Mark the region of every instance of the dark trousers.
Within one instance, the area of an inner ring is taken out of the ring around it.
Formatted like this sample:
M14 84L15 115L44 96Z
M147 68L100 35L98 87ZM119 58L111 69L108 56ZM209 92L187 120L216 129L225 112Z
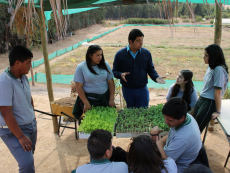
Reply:
M211 119L212 117L212 113L216 111L216 107L215 100L205 98L200 96L196 104L193 116L196 120L198 124L201 134L202 132L205 128Z
M129 88L122 86L122 89L123 95L127 105L127 108L133 108L148 107L149 105L149 92L147 86L137 89Z

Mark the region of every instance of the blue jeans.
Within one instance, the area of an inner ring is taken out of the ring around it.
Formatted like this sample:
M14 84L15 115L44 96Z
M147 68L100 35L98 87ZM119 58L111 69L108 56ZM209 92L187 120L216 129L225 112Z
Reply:
M0 128L0 136L18 163L19 169L19 173L35 173L34 160L33 155L37 138L37 126L35 118L30 124L25 125L21 125L19 126L26 137L27 136L32 142L32 149L30 152L26 151L26 153L19 142L19 141L12 133L8 128Z
M137 89L129 88L122 86L122 89L123 95L127 105L127 108L133 108L133 107L137 108L144 107L148 107L149 105L149 92L147 86Z

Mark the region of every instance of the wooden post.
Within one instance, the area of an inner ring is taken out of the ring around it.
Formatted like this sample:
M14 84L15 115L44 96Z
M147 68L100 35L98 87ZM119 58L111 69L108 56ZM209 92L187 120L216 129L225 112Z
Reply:
M216 44L220 46L221 42L222 26L222 11L221 7L222 9L222 5L220 2L218 6L218 1L216 0L216 9L215 24L215 29L214 40L214 44Z
M49 99L50 102L54 101L53 91L52 84L52 80L51 75L49 62L48 55L47 45L46 36L46 31L44 23L44 16L43 11L40 10L42 9L37 8L37 12L39 17L40 30L42 46L43 50L44 61L45 65L46 78L47 82L47 87ZM58 124L57 117L52 117L53 123L54 134L58 132Z

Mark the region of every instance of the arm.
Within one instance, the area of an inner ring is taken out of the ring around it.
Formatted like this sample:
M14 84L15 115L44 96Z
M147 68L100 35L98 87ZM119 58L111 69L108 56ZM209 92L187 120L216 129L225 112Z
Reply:
M215 119L216 119L216 116L217 118L220 114L221 113L217 113L221 111L221 89L215 89L215 94L214 99L215 97L216 111L218 112L214 112L212 115L212 118Z
M114 81L115 80L111 79L107 81L110 94L109 103L109 107L115 107L114 97L115 93L115 88Z
M171 157L176 163L176 161L187 149L188 144L187 144L185 140L181 138L174 138L173 141L169 142L164 148L165 154L166 152L167 157Z
M162 158L163 159L167 159L167 156L163 148L164 144L162 143L161 138L160 139L157 135L156 140L156 144L161 154Z
M191 95L190 96L190 102L189 106L191 107L191 110L187 112L191 115L195 114L194 113L196 103L198 99L198 97L196 89L193 87L193 89L192 87L193 91Z
M117 54L116 54L114 59L112 72L113 72L115 78L120 79L121 79L121 75L122 73L120 67L119 58Z
M153 65L151 53L149 52L150 55L149 56L147 64L147 72L148 74L151 78L153 80L156 82L156 80L159 76L155 69L154 65Z
M194 113L194 109L196 109L191 107L191 110L187 112L191 115L195 114Z
M78 93L79 97L80 97L84 104L84 107L83 112L84 112L92 108L88 100L85 95L85 93L83 89L83 83L76 82L76 89Z
M32 96L31 97L31 104L34 110L34 104Z
M7 125L9 129L14 135L17 139L18 137L19 142L25 151L29 151L30 152L32 147L32 143L30 139L26 136L24 135L17 122L12 112L12 106L0 106L0 110L3 118Z

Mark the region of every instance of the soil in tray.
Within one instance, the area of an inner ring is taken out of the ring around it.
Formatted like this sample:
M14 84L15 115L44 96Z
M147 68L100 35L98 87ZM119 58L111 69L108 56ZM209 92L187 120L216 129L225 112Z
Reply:
M67 97L65 98L64 98L54 101L54 104L58 105L67 106L71 106L69 107L74 106L76 99L76 97Z

